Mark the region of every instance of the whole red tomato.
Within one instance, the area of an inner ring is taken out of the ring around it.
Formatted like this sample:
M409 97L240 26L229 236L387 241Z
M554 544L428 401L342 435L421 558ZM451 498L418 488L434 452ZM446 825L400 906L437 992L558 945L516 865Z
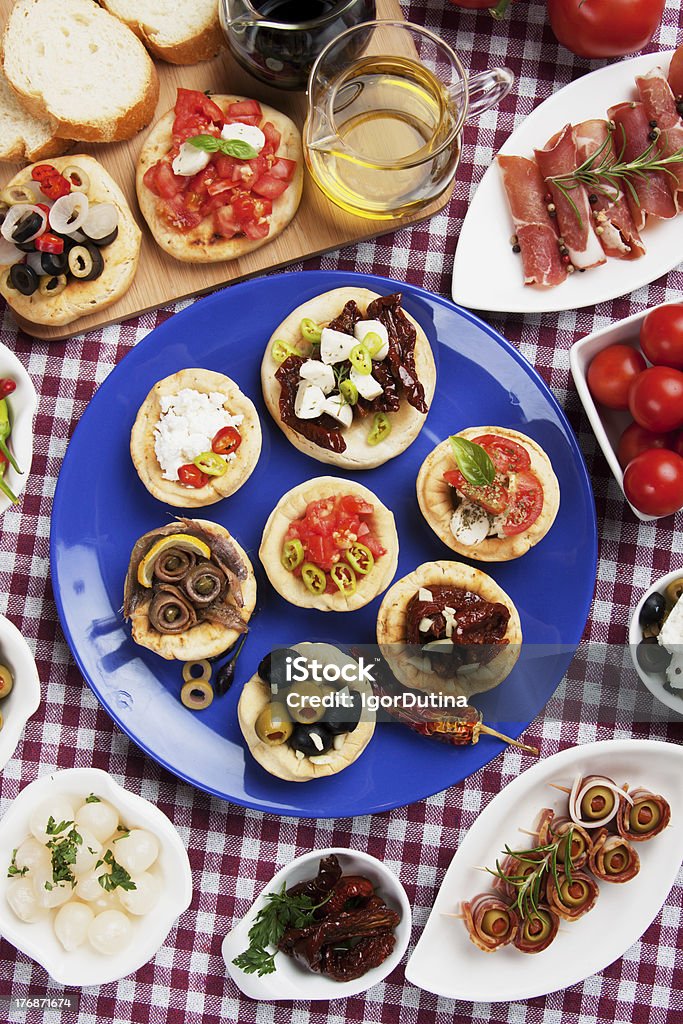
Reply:
M653 366L640 373L632 383L629 393L629 409L635 421L645 429L655 432L668 432L683 427L683 373L678 370L662 366Z
M647 430L636 423L631 423L623 432L618 443L617 454L622 470L638 455L645 451L655 448L661 449L668 448L673 450L675 435L664 433L655 433Z
M547 0L551 25L558 41L579 56L595 58L606 58L626 55L642 49L650 40L661 21L666 0Z
M683 458L675 453L666 450L654 449L639 454L627 467L624 476L624 488L626 496L633 506L646 515L659 516L669 515L683 508Z
M645 318L641 326L640 338L641 346L648 360L655 365L663 365L683 370L683 304L678 303L658 307L650 312Z
M604 349L595 356L588 367L587 376L587 383L593 399L610 408L626 410L629 406L629 394L630 388L636 377L644 371L646 366L645 358L635 349L625 344L615 344Z

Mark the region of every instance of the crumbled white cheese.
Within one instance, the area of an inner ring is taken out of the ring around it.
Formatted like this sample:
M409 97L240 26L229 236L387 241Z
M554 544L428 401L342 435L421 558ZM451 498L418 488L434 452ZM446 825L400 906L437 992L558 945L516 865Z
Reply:
M178 467L192 462L198 455L211 450L213 438L224 426L239 428L243 420L243 415L232 415L224 406L226 395L216 392L208 394L185 387L175 395L160 396L161 415L154 429L155 453L165 480L178 481ZM236 459L236 452L223 457L228 463Z
M433 619L426 617L421 619L418 628L420 632L429 632L433 624Z
M313 744L319 751L323 751L324 744L322 739L318 733L314 731L311 731L310 738Z
M302 365L299 372L302 379L321 388L325 395L327 395L334 391L336 382L334 372L331 366L326 364L319 360L308 359Z
M172 167L173 173L179 176L193 176L198 173L206 167L210 161L211 155L207 152L196 147L188 142L184 142L181 146L178 153L172 163Z
M423 646L422 650L426 653L449 653L452 649L452 643L450 640L442 639L433 641Z
M382 361L388 355L389 347L388 330L379 320L363 320L356 323L354 327L354 333L355 339L359 342L363 342L367 334L373 333L379 335L382 340L382 345L379 349L372 357L374 361Z
M229 141L233 140L242 141L248 144L259 154L267 142L263 132L259 127L241 123L233 123L224 125L220 136L225 140Z
M430 602L433 600L433 596L430 590L424 588L420 588L418 592L418 600L422 602Z
M347 739L347 733L342 733L335 736L333 742L333 746L336 751L340 751Z
M320 354L321 360L325 363L330 365L345 361L349 359L350 353L357 343L354 337L339 331L326 327L321 330Z
M489 533L490 525L490 519L486 511L474 502L463 498L451 517L450 524L451 533L458 542L464 545L474 547L482 543Z
M303 760L305 756L305 754L300 750L295 750L295 755L298 760Z
M306 381L302 381L299 385L295 400L295 415L301 419L313 419L318 417L323 412L326 400L325 395L321 388Z
M679 648L678 653L674 653L670 662L666 670L666 677L672 689L683 691L683 651Z
M348 377L356 387L360 396L369 401L379 397L383 392L383 386L370 374L361 374L354 368L352 368Z
M666 618L658 636L659 643L672 653L677 653L671 648L683 646L683 599L679 599Z
M341 395L337 393L326 399L323 410L327 414L339 422L342 426L349 427L353 421L353 411L351 406L345 401Z
M319 765L328 765L333 763L332 758L327 755L314 755L309 757L309 760L313 763Z

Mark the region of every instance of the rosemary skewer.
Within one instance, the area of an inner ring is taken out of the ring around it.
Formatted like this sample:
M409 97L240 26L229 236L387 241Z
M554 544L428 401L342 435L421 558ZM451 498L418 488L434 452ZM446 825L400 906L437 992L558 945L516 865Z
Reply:
M522 919L534 917L538 912L547 879L551 876L558 895L560 895L560 884L558 864L558 853L561 843L566 841L562 870L571 884L573 867L571 852L574 830L572 826L565 835L559 836L553 842L524 851L514 851L506 844L504 851L505 855L513 858L520 864L534 864L534 870L526 874L505 874L499 860L496 861L496 870L485 869L518 891L512 909L518 911Z

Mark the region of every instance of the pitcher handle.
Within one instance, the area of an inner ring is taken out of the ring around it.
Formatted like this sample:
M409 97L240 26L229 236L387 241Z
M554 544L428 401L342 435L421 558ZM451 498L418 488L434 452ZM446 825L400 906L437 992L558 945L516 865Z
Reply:
M469 99L466 118L468 120L480 114L500 102L510 91L514 82L514 74L510 69L503 67L484 71L476 74L468 79L468 89ZM464 89L460 83L448 91L452 99L458 104L462 104Z

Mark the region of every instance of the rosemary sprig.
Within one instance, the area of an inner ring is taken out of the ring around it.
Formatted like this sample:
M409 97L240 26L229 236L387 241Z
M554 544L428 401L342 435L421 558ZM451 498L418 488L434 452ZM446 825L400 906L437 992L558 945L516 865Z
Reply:
M511 909L517 910L523 920L536 915L549 877L552 877L558 896L560 895L560 883L558 863L558 853L561 845L566 842L562 870L571 884L573 866L571 852L574 830L572 825L566 833L556 838L553 842L524 851L514 851L507 844L503 852L521 864L533 864L535 869L527 874L505 874L498 859L496 863L496 870L485 869L490 873L504 881L517 890L517 895Z

